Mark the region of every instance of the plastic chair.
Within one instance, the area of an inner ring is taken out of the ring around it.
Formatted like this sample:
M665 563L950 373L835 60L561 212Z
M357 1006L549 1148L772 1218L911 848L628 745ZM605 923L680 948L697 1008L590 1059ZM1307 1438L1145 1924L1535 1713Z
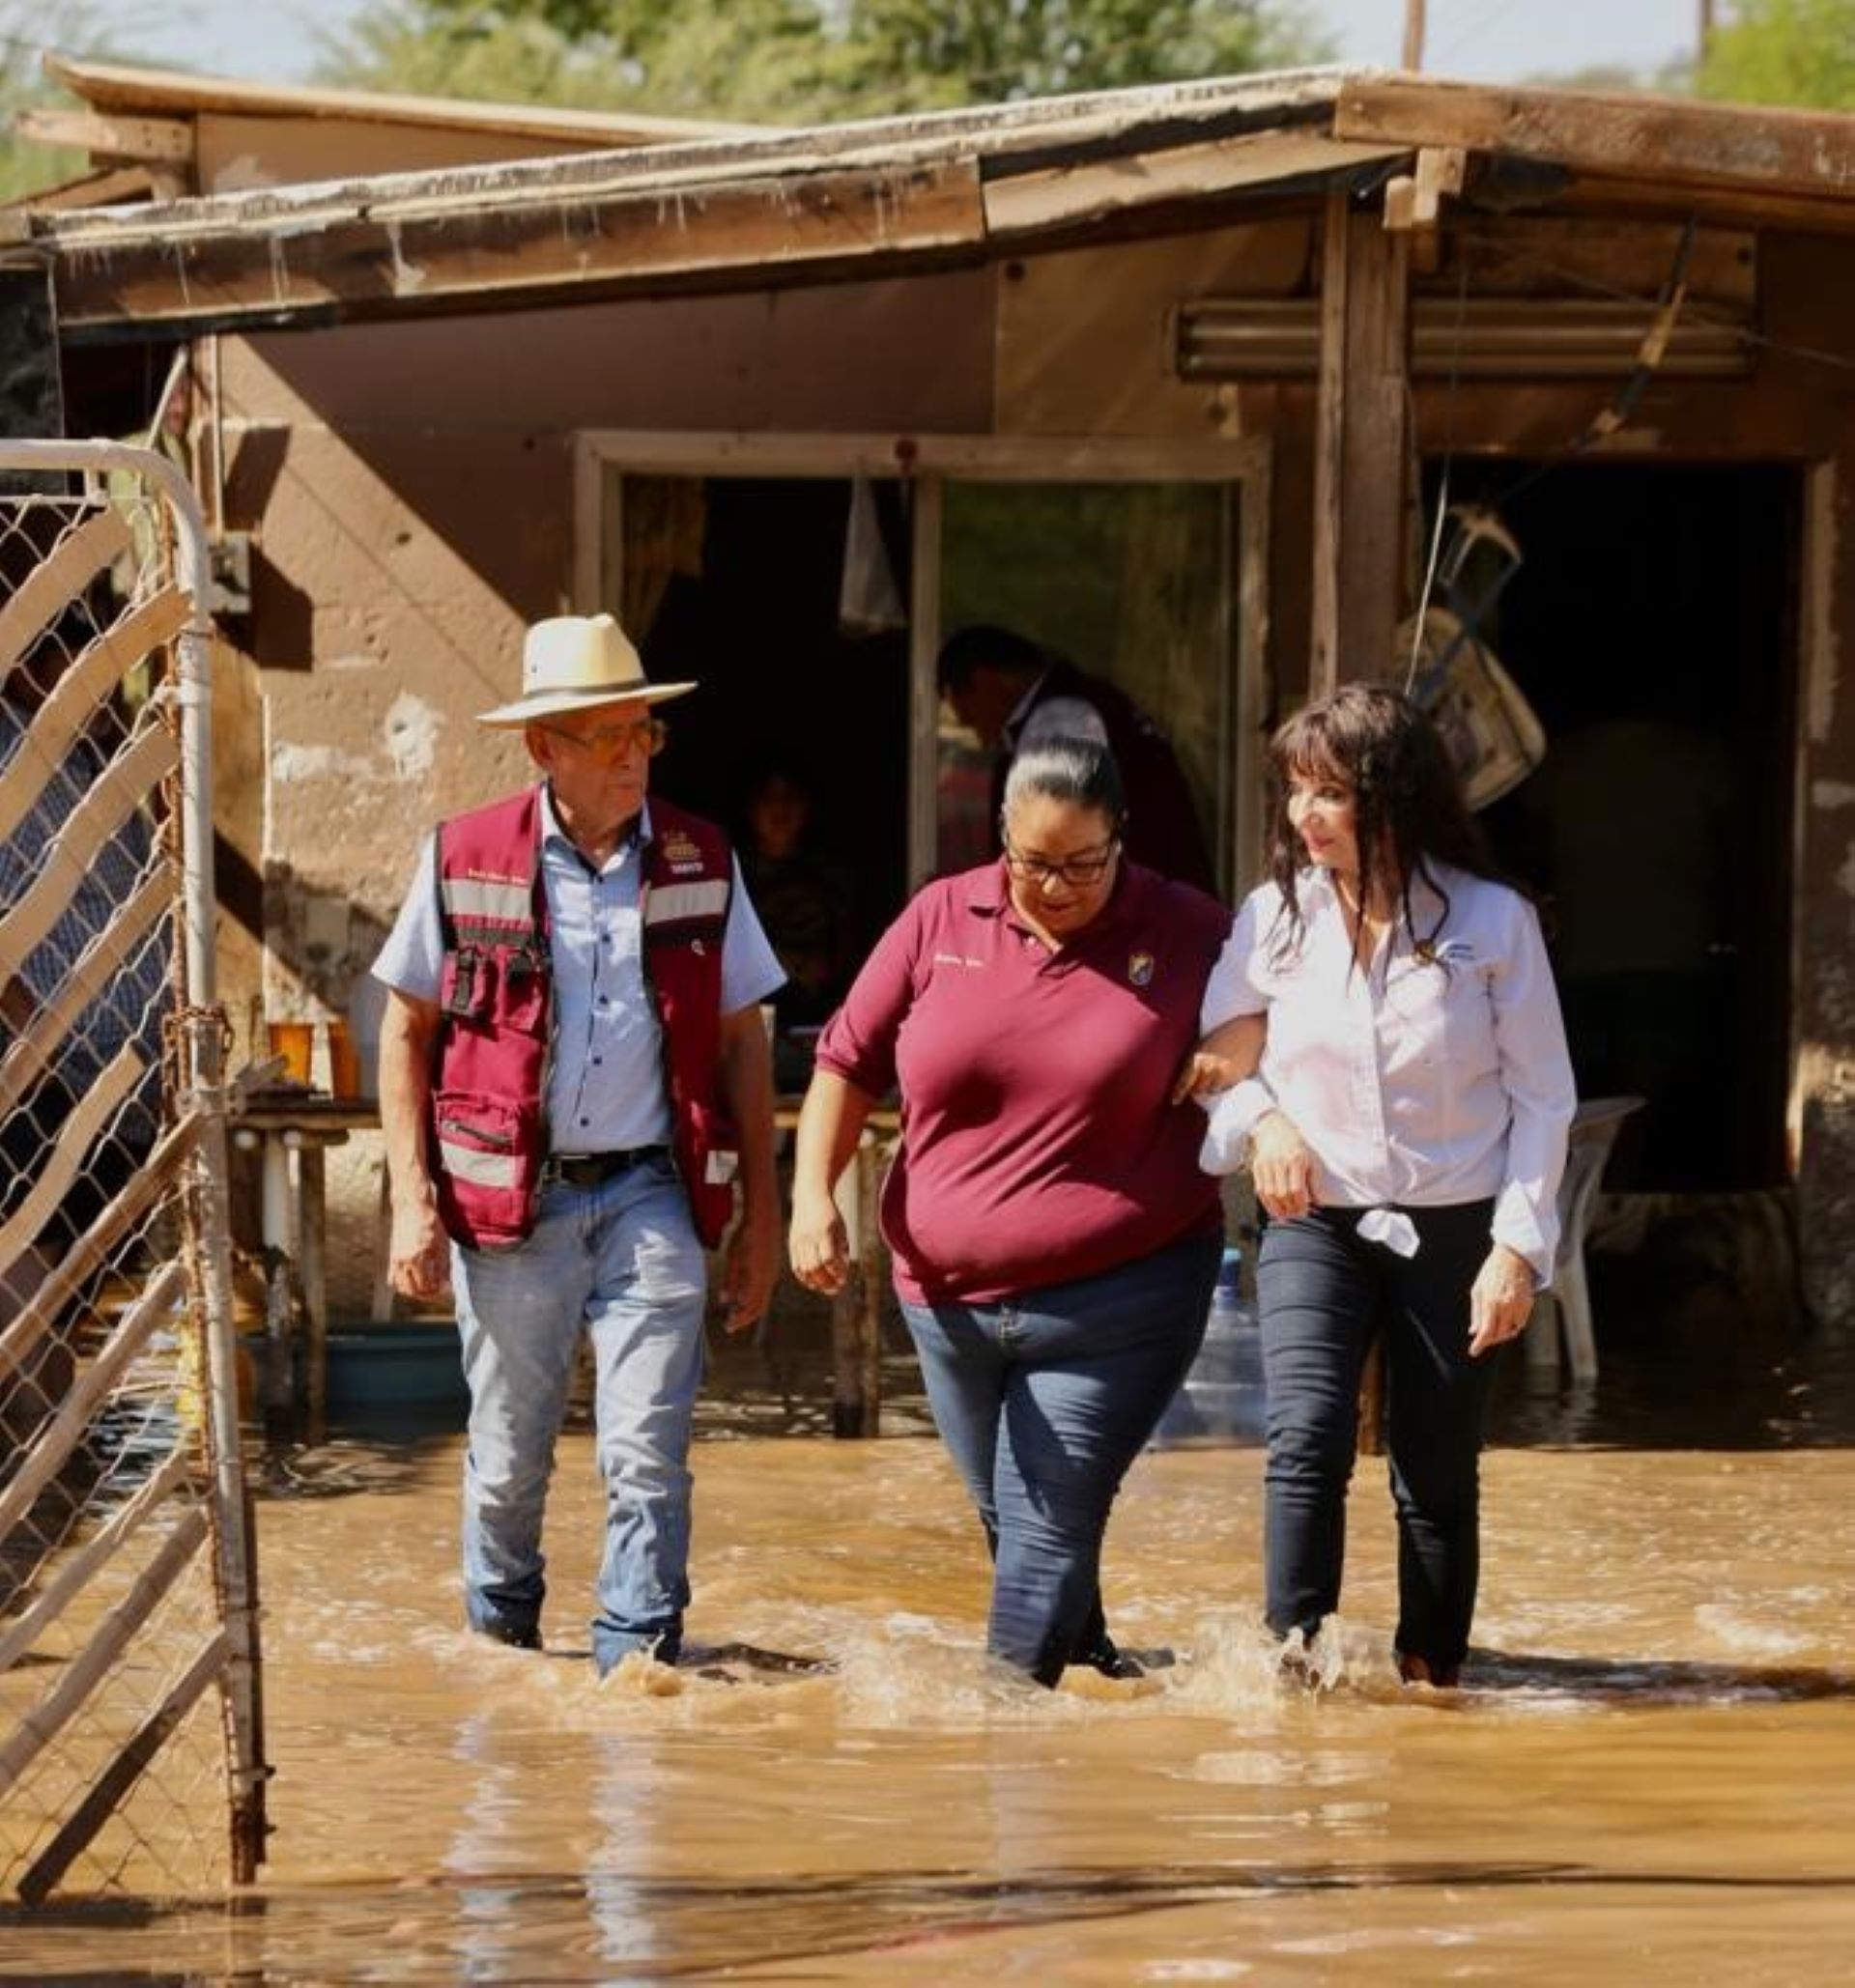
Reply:
M1569 1134L1566 1165L1556 1199L1560 1227L1552 1292L1541 1293L1525 1338L1528 1365L1557 1367L1561 1338L1573 1380L1580 1383L1595 1380L1598 1369L1584 1256L1585 1235L1608 1161L1622 1122L1646 1102L1641 1095L1622 1095L1585 1100L1577 1105Z

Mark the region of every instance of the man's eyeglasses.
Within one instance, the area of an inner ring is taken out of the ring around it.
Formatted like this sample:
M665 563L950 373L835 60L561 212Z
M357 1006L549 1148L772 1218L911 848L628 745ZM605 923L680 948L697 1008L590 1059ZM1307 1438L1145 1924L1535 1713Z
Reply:
M1069 886L1084 888L1099 883L1107 872L1120 846L1118 836L1099 850L1055 861L1016 851L1007 840L1004 846L1005 858L1009 868L1013 875L1029 879L1041 885L1056 878Z
M669 739L669 726L663 719L649 718L644 720L592 726L583 731L574 731L536 721L536 727L551 736L603 758L615 758L633 751L650 757L662 751Z

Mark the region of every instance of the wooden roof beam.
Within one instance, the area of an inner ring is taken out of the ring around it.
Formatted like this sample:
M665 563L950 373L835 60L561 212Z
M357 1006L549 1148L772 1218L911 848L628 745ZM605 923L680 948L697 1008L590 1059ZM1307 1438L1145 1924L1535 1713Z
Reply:
M1555 162L1576 171L1633 179L1644 184L1736 188L1775 195L1855 200L1855 116L1657 99L1503 88L1407 78L1344 80L1334 111L1333 136L1348 140L1459 149Z
M192 119L133 116L103 117L89 112L29 106L16 113L14 127L20 136L44 145L84 151L100 161L162 165L191 165L195 152L195 127Z

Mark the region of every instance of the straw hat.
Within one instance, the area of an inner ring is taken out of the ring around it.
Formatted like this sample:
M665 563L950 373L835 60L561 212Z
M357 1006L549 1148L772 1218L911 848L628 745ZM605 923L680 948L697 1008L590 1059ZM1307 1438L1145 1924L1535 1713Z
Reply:
M477 722L490 726L519 727L546 717L628 700L657 702L680 696L698 687L692 682L653 684L645 678L638 652L610 613L589 616L560 616L538 621L528 630L524 646L522 695L515 700L479 715Z

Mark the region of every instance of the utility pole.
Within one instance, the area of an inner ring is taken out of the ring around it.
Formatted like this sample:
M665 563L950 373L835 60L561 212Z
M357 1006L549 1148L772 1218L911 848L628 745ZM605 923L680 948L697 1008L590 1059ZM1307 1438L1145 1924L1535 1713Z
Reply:
M1406 0L1404 37L1401 67L1404 71L1413 72L1421 71L1425 31L1425 0ZM1710 14L1711 0L1701 0L1703 14Z
M1716 0L1698 0L1698 19L1697 56L1697 67L1705 64L1710 48L1716 24Z

